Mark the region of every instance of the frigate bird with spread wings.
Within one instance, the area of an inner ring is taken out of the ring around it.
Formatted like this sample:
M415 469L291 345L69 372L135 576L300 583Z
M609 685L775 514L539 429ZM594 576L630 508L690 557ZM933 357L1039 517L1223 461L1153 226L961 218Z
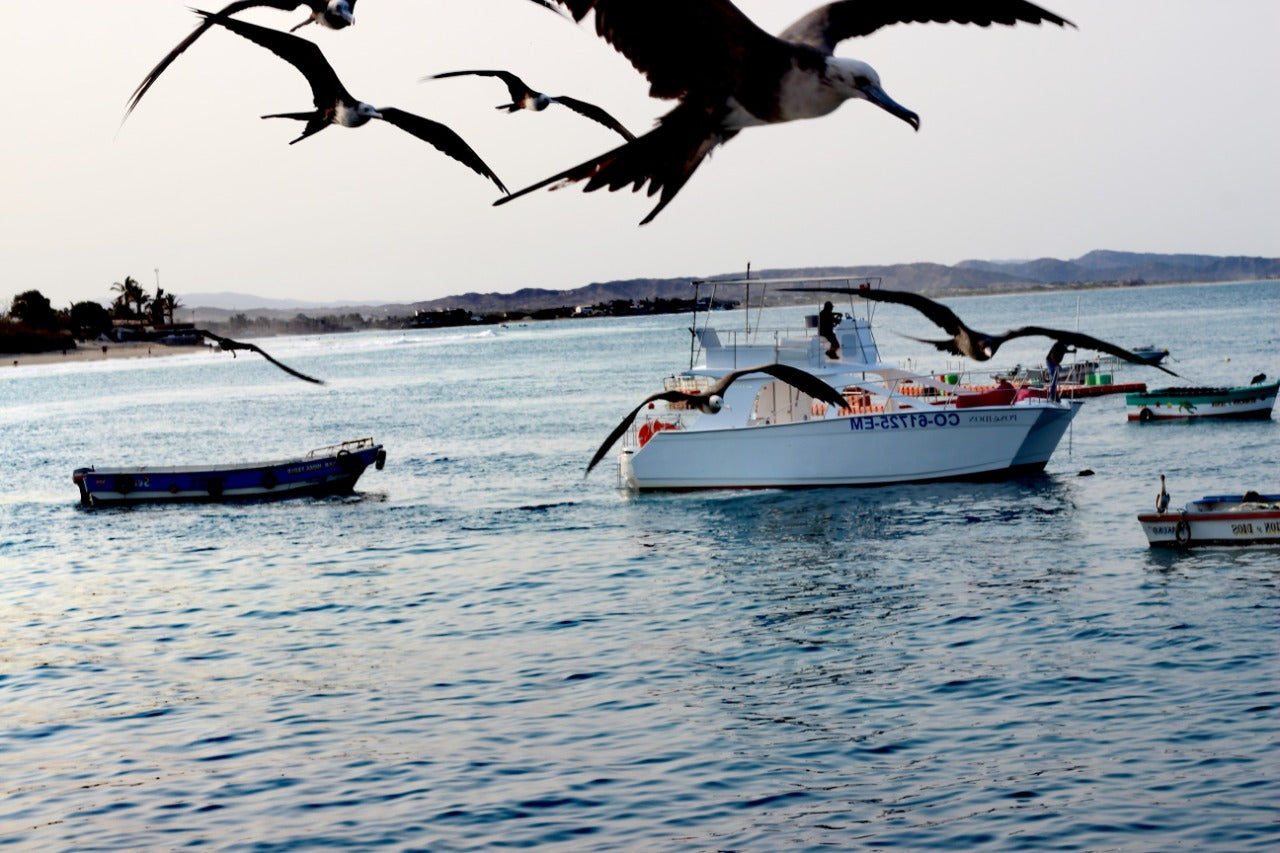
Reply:
M353 10L358 0L236 0L217 12L215 17L228 17L242 11L258 7L268 7L290 11L304 5L311 9L308 18L290 29L290 33L312 22L333 30L342 29L354 24ZM164 57L147 75L131 96L125 115L126 120L147 92L166 69L202 35L213 25L214 21L207 18Z
M272 114L262 118L288 118L306 122L303 132L289 144L294 144L334 124L358 128L373 119L383 120L434 146L438 150L492 181L503 193L508 190L479 155L455 132L445 125L396 108L378 108L354 98L345 88L319 48L314 43L287 33L197 10L205 18L265 48L294 66L307 80L312 90L315 109L307 112Z
M845 39L869 35L890 24L918 22L977 24L1049 23L1075 26L1065 19L1025 0L976 0L960 3L937 0L844 0L815 8L775 37L765 32L727 0L557 0L579 21L594 10L596 31L648 78L652 97L679 100L678 105L660 119L657 127L639 138L494 202L499 205L546 186L586 181L583 191L648 188L648 195L659 195L659 203L640 223L648 223L674 198L706 156L747 127L828 115L848 99L866 100L919 130L920 116L893 100L883 89L878 72L864 61L832 55L837 44Z
M513 102L495 107L511 113L521 110L541 111L554 103L564 106L616 132L628 140L636 139L635 135L601 107L578 99L563 95L551 96L533 89L515 74L504 70L463 70L436 74L424 79L438 79L462 76L487 76L500 78L506 85Z
M1017 337L1046 337L1074 347L1108 353L1128 362L1155 367L1173 376L1179 375L1155 362L1162 356L1146 358L1114 344L1082 333L1036 326L1025 326L994 335L970 328L951 309L940 303L914 292L852 287L831 287L827 288L782 288L783 290L851 294L873 301L901 304L917 310L951 337L944 339L912 338L918 341L931 344L941 351L964 356L980 362L990 360L1002 344Z
M640 411L649 404L661 400L680 403L707 414L716 414L723 406L723 394L735 380L747 374L766 373L796 388L814 398L838 407L846 406L847 402L839 391L821 379L801 369L784 364L774 363L728 372L704 391L692 392L669 390L651 394L625 416L599 447L586 468L585 477L632 424Z
M302 373L286 365L274 358L259 346L250 343L238 341L225 337L217 335L207 330L199 329L192 329L185 333L201 336L216 343L220 349L231 352L234 358L236 351L241 350L255 352L277 367L289 374L305 381L317 384L325 384L321 380Z

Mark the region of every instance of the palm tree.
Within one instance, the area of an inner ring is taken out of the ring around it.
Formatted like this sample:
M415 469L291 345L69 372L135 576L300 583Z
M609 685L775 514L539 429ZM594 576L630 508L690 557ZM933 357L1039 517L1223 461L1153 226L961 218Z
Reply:
M172 292L163 294L163 297L158 299L169 324L173 324L176 310L183 306Z
M126 276L123 282L112 283L112 290L119 294L113 302L117 313L123 313L128 316L138 318L143 317L145 309L150 300L145 291L137 281L130 276Z
M128 299L126 295L129 291L131 285L136 283L132 277L126 276L123 282L116 282L112 284L111 290L117 294L113 301L112 306L114 312L119 316L121 316L129 313L129 306Z

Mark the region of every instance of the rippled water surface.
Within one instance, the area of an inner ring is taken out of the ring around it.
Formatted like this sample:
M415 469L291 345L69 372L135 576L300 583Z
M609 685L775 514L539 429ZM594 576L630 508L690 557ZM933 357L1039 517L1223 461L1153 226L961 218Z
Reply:
M611 463L582 479L584 463L615 421L666 374L688 365L688 316L270 340L272 354L329 382L312 388L255 359L214 354L3 370L0 383L0 845L25 850L379 848L439 851L538 846L597 849L1273 850L1280 846L1277 706L1280 551L1219 549L1180 554L1150 551L1134 517L1151 503L1162 471L1178 504L1207 493L1280 489L1280 423L1128 425L1121 396L1089 400L1043 476L1018 482L837 490L630 496L616 490ZM951 302L971 324L994 331L1029 322L1083 330L1128 345L1164 344L1189 382L1237 385L1261 371L1280 376L1280 285L1251 284L972 298ZM69 475L74 466L269 459L365 434L387 445L387 469L367 472L355 497L259 504L82 510ZM883 305L876 318L884 353L943 368L936 356L894 333L930 334L910 312ZM1040 363L1045 341L1011 341L997 363ZM1164 386L1165 375L1129 367L1121 378ZM800 309L777 312L798 326Z

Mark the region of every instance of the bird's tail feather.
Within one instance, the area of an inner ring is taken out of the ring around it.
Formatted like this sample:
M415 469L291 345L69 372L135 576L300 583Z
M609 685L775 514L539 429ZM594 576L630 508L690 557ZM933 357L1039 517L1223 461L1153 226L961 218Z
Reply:
M263 119L274 118L283 118L306 121L307 125L298 137L290 141L290 146L326 128L330 122L322 116L317 116L316 111L306 112L271 114L262 116Z
M955 345L953 339L925 339L899 333L903 337L922 343L930 344L940 351L947 352L958 355L961 354Z
M315 115L314 111L308 111L306 112L284 113L264 115L260 117L264 119L271 118L285 118L306 121L311 120Z
M584 193L604 188L615 191L629 185L634 192L648 184L647 195L659 195L659 203L639 224L648 223L674 198L700 164L713 149L733 136L735 132L720 130L716 122L708 122L705 113L676 109L662 119L658 127L632 141L499 200L494 204L501 204L544 187L555 189L585 180Z

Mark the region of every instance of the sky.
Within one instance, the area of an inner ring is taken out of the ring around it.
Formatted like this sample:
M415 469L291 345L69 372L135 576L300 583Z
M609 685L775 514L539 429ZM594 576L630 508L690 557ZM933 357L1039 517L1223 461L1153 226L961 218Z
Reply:
M841 44L836 53L872 63L890 95L922 116L920 132L867 103L851 102L825 118L747 130L712 155L655 221L638 227L654 200L631 192L541 191L496 208L494 185L388 123L332 129L291 147L300 125L259 115L311 109L310 89L296 69L229 31L210 31L172 65L122 127L126 99L151 67L195 25L189 0L30 0L7 4L0 67L11 91L1 129L0 308L13 294L37 288L57 306L109 298L111 285L127 276L177 294L230 291L311 302L402 302L527 287L566 289L620 278L700 276L769 268L1077 256L1093 249L1280 257L1280 50L1280 4L1270 0L1047 0L1042 5L1076 22L1078 30L1046 26L899 25ZM675 104L648 98L646 81L586 23L579 26L525 0L360 0L354 28L334 32L309 25L297 34L316 41L355 98L440 120L462 135L513 191L616 146L616 135L564 108L506 114L506 87L487 77L420 81L424 75L470 68L508 68L539 89L600 104L638 133ZM767 31L778 32L815 5L812 0L736 0L739 7ZM305 15L260 8L243 18L287 30Z

